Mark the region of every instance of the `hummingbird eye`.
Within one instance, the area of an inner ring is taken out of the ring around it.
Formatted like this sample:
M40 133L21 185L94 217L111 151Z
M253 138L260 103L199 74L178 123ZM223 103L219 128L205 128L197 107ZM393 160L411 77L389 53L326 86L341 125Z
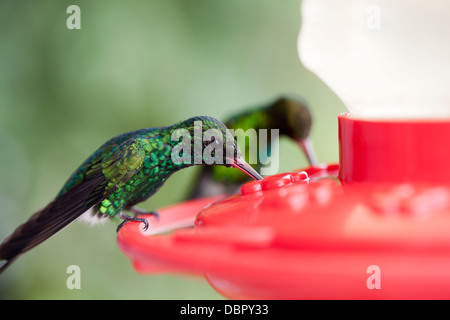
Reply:
M218 138L214 136L212 136L209 141L204 141L203 145L205 146L203 147L207 147L208 145L214 147L220 147L222 145L222 141Z
M212 136L209 142L211 144L215 144L213 145L217 146L221 145L221 140L217 138L214 136Z

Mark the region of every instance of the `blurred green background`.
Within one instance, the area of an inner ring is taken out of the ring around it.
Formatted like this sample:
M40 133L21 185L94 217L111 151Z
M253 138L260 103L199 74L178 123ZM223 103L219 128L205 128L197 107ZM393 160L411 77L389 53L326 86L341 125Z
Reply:
M309 101L315 121L312 132L319 160L323 162L338 162L337 115L347 110L334 94L314 75L304 68L298 58L296 44L301 22L299 0L220 0L66 1L43 0L35 1L1 0L0 8L0 239L4 238L33 213L50 202L73 171L103 142L120 133L145 127L168 125L195 115L209 115L222 119L242 109L266 103L282 93L289 92L300 94ZM139 275L133 270L129 261L117 247L115 225L109 222L102 226L92 227L76 222L22 257L0 277L0 298L10 299L222 299L203 279L181 275ZM152 209L183 201L197 169L193 167L174 174L157 194L140 207ZM280 148L281 171L303 167L307 164L299 149L291 141L282 140ZM81 267L81 290L70 290L66 288L67 267L73 263ZM66 9L71 3L81 7L81 30L68 30Z

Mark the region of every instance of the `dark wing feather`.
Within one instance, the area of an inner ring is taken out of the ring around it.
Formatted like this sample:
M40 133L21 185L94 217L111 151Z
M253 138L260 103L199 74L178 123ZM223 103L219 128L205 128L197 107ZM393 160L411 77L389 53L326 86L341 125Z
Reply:
M82 182L75 186L67 192L61 195L43 209L31 216L28 221L21 225L9 236L0 244L0 260L8 260L0 269L0 274L20 255L33 248L59 231L92 207L95 204L102 200L103 196L102 192L95 192L105 179L100 169L90 172Z

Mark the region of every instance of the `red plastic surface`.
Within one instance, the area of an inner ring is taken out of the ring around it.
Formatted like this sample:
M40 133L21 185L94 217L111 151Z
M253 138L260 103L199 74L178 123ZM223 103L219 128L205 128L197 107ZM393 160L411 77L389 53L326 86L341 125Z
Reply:
M417 120L413 121L389 120L382 121L355 119L347 112L338 117L339 122L340 160L341 167L340 178L343 183L362 182L424 182L447 183L450 179L450 172L449 168L450 158L450 120Z
M171 272L203 275L217 291L230 298L267 299L450 299L450 186L446 180L437 181L436 172L446 169L439 160L430 160L434 165L442 167L423 171L416 176L421 178L414 182L407 170L397 174L393 180L409 180L403 184L386 179L379 182L374 172L364 172L363 168L384 175L388 172L397 172L397 160L391 160L393 167L382 170L363 159L370 154L374 157L389 158L385 153L373 153L362 142L352 143L352 152L341 157L341 161L360 161L364 164L349 171L347 163L340 163L348 171L340 172L344 185L338 180L339 165L326 165L277 175L243 185L240 194L229 197L198 200L159 210L162 220L151 222L150 229L164 228L166 214L171 217L167 222L172 228L176 226L177 217L188 220L190 226L195 219L195 227L179 229L164 235L150 235L137 223L128 223L118 233L118 243L122 251L130 257L136 270L142 273ZM341 116L341 127L365 126L366 122L342 124ZM357 140L347 132L339 136ZM341 142L347 151L350 142ZM409 162L403 157L404 166L410 166ZM415 159L411 167L421 164ZM377 287L373 288L375 272ZM386 152L391 152L392 147L385 147ZM399 156L395 149L392 156ZM409 150L418 150L415 146ZM360 164L352 162L354 167Z

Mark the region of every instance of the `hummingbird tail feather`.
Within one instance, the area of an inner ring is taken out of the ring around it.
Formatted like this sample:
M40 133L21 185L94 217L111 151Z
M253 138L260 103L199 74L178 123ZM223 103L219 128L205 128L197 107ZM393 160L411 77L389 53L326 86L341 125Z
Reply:
M18 227L11 235L4 239L0 246L0 260L6 260L6 263L0 267L0 275L17 257L38 245L62 229L88 210L94 205L102 200L102 194L94 191L105 178L99 175L77 185L65 193L59 196L52 202L43 209L34 214L24 223Z

